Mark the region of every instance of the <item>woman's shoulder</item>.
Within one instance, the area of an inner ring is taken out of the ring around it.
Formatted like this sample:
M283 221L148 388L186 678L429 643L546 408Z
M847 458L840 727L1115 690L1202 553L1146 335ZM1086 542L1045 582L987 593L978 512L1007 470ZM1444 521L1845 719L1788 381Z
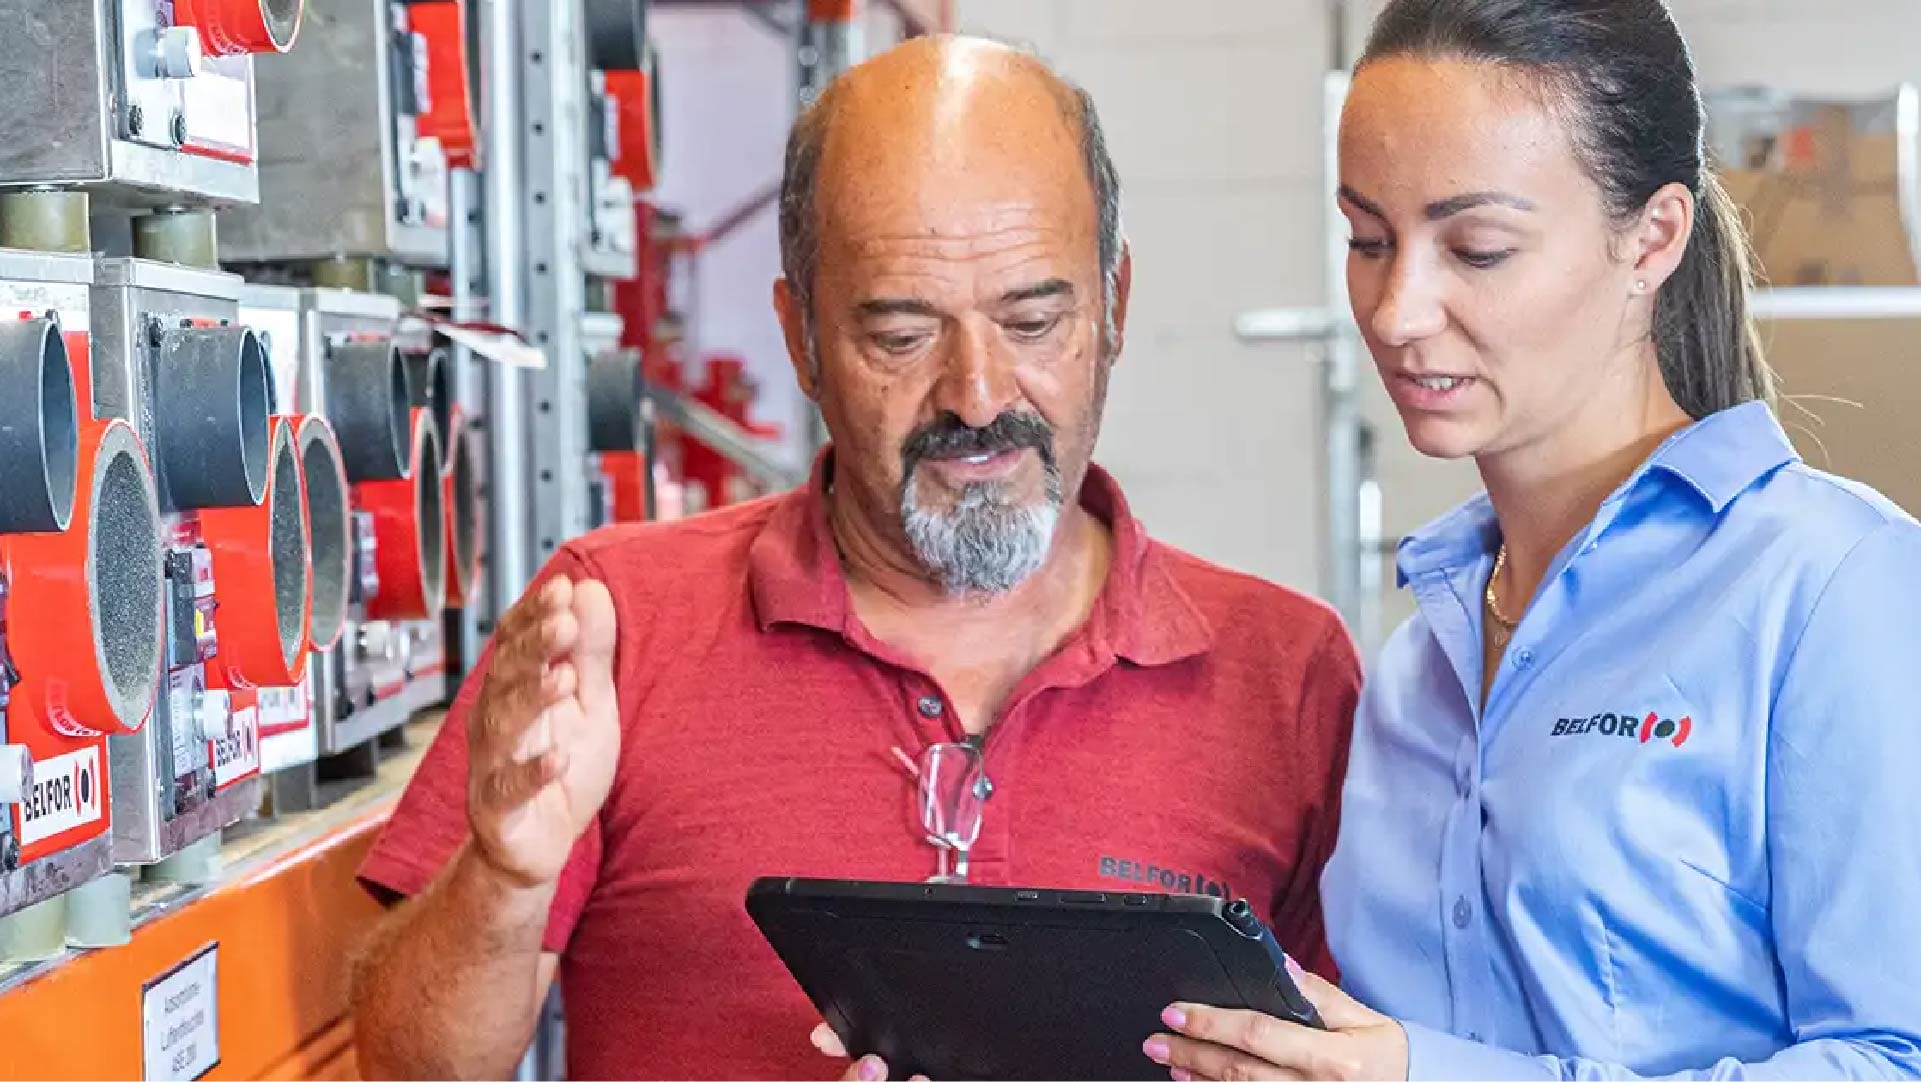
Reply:
M1828 472L1798 460L1784 466L1740 496L1726 509L1724 526L1743 531L1754 530L1773 548L1793 554L1812 571L1832 570L1870 536L1878 534L1921 541L1921 524L1894 502L1869 485Z

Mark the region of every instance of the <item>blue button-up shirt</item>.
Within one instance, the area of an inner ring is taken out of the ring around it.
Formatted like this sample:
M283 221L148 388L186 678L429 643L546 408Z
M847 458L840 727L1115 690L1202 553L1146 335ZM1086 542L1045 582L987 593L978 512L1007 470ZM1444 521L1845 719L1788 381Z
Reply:
M1419 609L1386 646L1357 714L1339 844L1323 878L1329 940L1352 995L1407 1024L1412 1078L1803 1077L1921 1075L1921 527L1873 491L1801 465L1771 412L1759 403L1722 412L1676 434L1616 492L1556 559L1508 647L1482 710L1482 598L1500 535L1484 495L1403 542L1398 565Z

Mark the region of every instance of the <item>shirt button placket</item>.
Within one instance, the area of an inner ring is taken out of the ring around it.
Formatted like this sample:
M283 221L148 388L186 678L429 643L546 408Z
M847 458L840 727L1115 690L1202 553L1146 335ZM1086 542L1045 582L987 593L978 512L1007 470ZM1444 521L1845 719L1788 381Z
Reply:
M1443 925L1441 929L1453 1017L1451 1028L1460 1033L1476 1027L1478 1020L1476 1004L1483 994L1475 975L1485 972L1472 900L1480 881L1479 857L1480 809L1475 769L1479 754L1478 741L1467 735L1457 749L1456 772L1458 796L1445 825L1439 887Z

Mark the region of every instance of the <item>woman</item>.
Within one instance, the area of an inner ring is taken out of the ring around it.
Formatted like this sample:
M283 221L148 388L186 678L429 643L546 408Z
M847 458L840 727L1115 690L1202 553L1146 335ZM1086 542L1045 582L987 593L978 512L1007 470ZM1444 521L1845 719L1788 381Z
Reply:
M1176 1077L1818 1077L1921 1074L1921 802L1908 793L1921 744L1921 528L1874 492L1801 465L1770 412L1771 382L1749 322L1747 248L1735 209L1702 160L1702 110L1687 49L1660 0L1390 0L1358 69L1341 130L1341 205L1353 228L1349 281L1357 320L1415 447L1436 458L1474 457L1487 492L1406 540L1398 564L1420 610L1387 644L1358 714L1339 844L1323 879L1330 939L1347 991L1304 977L1331 1030L1323 1034L1257 1016L1176 1003L1146 1051Z

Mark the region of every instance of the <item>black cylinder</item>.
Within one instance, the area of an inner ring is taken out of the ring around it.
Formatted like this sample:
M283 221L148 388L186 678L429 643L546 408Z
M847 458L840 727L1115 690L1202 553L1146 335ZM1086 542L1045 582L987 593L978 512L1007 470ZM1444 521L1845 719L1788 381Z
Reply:
M335 430L349 479L354 482L403 479L409 475L410 424L408 383L402 359L390 340L340 343L331 350L324 369L326 416Z
M646 36L646 0L585 0L583 7L589 66L601 70L640 70L643 62Z
M443 345L422 353L404 354L408 399L410 406L426 408L434 418L438 430L444 437L451 429L453 359L449 351Z
M71 521L77 484L78 407L67 351L57 324L48 319L0 321L0 465L0 533L63 531Z
M163 494L170 507L183 510L260 505L266 491L269 444L269 381L265 353L251 329L237 326L176 328L163 336L155 381L154 450Z
M643 387L640 362L633 350L620 349L606 352L590 360L587 377L589 449L594 452L633 451L642 448L641 403Z

